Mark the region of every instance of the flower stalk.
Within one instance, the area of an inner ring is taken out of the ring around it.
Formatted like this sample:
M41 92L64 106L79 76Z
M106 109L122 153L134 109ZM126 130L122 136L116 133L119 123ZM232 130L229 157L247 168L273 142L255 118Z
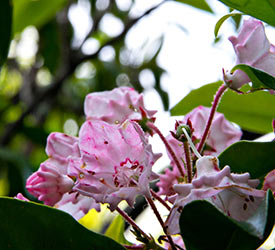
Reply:
M168 234L167 229L154 203L151 197L147 196L146 195L146 199L148 203L152 209L158 220L163 229L164 232L167 238L172 249L173 250L177 250L177 249L173 241L171 236Z
M150 241L152 239L137 225L133 219L128 216L125 212L118 207L117 206L116 211L132 226L132 227L141 233L144 237Z
M167 150L170 154L176 165L182 177L185 176L184 172L180 163L175 153L169 143L161 132L153 123L149 122L148 121L147 126L151 129L156 133L157 133L164 144Z
M192 181L192 175L193 169L192 165L191 154L188 141L185 141L183 144L184 148L186 164L187 172L187 179L188 183L191 183Z
M203 134L201 140L197 149L199 153L201 153L203 149L207 138L209 133L214 116L215 112L216 112L217 108L222 96L227 89L228 88L226 84L222 84L216 93L214 97L214 98L211 109L209 117Z

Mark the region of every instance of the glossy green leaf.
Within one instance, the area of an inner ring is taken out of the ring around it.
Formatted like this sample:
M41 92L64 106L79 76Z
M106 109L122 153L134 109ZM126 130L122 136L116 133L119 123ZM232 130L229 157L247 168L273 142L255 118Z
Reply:
M33 1L27 0L13 0L14 9L13 20L13 33L15 34L22 31L26 26L33 25L37 27L40 27L56 15L55 14L68 2L65 0L57 0L49 2L48 0L37 0Z
M239 15L242 15L242 13L232 13L225 15L218 20L215 26L214 31L215 38L219 37L218 36L218 33L222 25L228 18Z
M12 9L11 2L8 0L2 0L0 3L0 38L1 36L0 43L0 69L7 57L10 43L11 36L12 22Z
M253 85L253 88L257 89L258 88L269 88L275 90L275 79L273 76L266 73L258 69L252 67L248 65L242 64L238 64L240 65L236 65L231 71L232 73L236 70L238 69L241 70L247 74L251 81Z
M224 113L227 119L240 125L243 129L260 133L265 133L273 131L271 123L275 116L275 110L270 107L275 107L275 96L265 91L258 91L247 94L239 94L231 90L227 90L223 96L218 108L218 111ZM219 87L223 83L220 81L215 83L209 84L192 91L177 104L171 111L171 115L184 115L196 107L202 105L210 107L213 100L213 97Z
M114 219L110 225L107 229L105 233L105 235L111 238L121 244L125 244L130 245L130 243L126 240L124 236L125 226L125 222L121 216L119 215L117 215Z
M26 202L9 198L0 198L0 215L1 219L0 228L0 248L4 250L12 249L15 250L50 250L48 249L57 250L65 249L68 250L74 250L78 249L85 250L104 250L115 249L120 250L124 249L123 247L111 239L88 230L81 225L72 217L68 214L59 210L31 202Z
M272 192L268 192L266 197L253 216L244 222L239 222L225 215L208 201L195 201L188 204L184 207L180 219L180 224L181 234L185 243L187 250L218 250L222 249L231 250L246 250L257 249L267 238L271 232L275 221L275 206Z
M273 0L224 0L220 0L218 1L222 2L228 6L249 15L261 20L273 26L275 26L275 1Z
M191 6L208 12L213 13L213 11L206 1L204 0L195 0L197 1L191 0L175 0L175 1L183 3Z
M275 166L275 158L273 157L275 150L275 141L269 142L259 142L243 141L239 141L229 147L219 155L220 167L222 168L226 165L230 166L232 172L239 173L249 172L251 177L251 178L255 178L263 180L267 173L273 170Z

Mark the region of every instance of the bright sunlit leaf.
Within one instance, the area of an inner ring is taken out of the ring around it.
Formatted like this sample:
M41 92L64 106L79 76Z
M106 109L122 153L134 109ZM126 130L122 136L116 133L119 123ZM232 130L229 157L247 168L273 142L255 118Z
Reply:
M266 91L258 91L247 94L239 94L231 90L227 90L223 96L218 108L218 111L224 113L227 119L238 124L244 129L251 131L262 133L272 132L272 127L271 123L275 116L275 110L270 107L275 107L275 96ZM171 111L171 115L184 115L196 107L200 105L211 107L211 103L215 94L222 82L218 82L206 85L192 91L177 104Z
M253 88L269 88L275 90L275 78L272 76L258 69L252 67L248 65L242 64L238 64L240 65L236 65L231 71L233 73L234 71L238 69L241 70L246 73L249 77L253 85Z
M220 165L222 168L226 165L230 166L232 172L236 173L240 173L249 172L252 179L256 178L263 180L267 173L273 170L275 165L275 157L270 157L275 151L275 141L269 142L259 142L243 141L239 141L231 146L221 153L219 157ZM240 157L236 157L237 154Z
M216 39L218 37L218 33L222 25L228 18L239 15L242 15L242 13L232 13L225 15L218 20L215 26L214 33Z
M275 1L271 0L224 0L220 0L218 1L222 2L228 6L244 13L250 15L267 23L273 26L275 26Z
M38 0L34 1L26 0L13 0L14 9L13 18L13 33L15 34L22 31L26 26L33 25L37 27L40 27L49 21L67 2L66 0L59 0L51 1L50 5L48 0Z

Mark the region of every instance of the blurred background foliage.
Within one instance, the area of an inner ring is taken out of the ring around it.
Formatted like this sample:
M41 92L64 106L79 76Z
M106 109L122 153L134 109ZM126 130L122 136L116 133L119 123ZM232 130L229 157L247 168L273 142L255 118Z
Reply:
M89 92L108 90L118 86L132 86L141 93L144 89L139 77L145 72L150 73L154 79L152 88L156 90L161 98L164 109L168 111L169 103L168 93L161 86L161 77L165 70L158 65L157 58L162 48L163 42L163 36L148 44L144 44L137 55L127 45L125 41L128 34L137 22L149 15L166 1L162 1L139 15L133 15L132 10L137 2L133 0L124 1L118 0L58 0L53 1L41 0L5 0L0 2L0 64L1 68L0 83L0 195L15 196L19 191L28 197L24 187L26 178L46 159L45 147L48 134L55 131L64 132L71 135L77 135L78 128L84 120L83 103L85 97ZM78 4L90 11L86 21L90 24L90 31L84 36L78 36L81 25L77 24L77 16L72 15L72 11ZM207 12L214 13L206 1L177 0L178 4L187 4ZM119 26L119 31L115 32L112 28L115 24ZM236 28L240 20L236 19Z
M53 1L39 0L19 0L9 1L5 0L0 2L0 33L1 37L0 48L0 63L1 67L0 86L0 195L15 196L19 191L28 196L24 187L26 179L32 171L36 170L42 161L46 159L45 148L48 133L55 131L64 132L76 136L79 127L84 120L83 103L85 97L89 92L108 90L118 86L132 86L140 92L144 90L139 77L142 71L150 71L154 77L154 86L163 101L163 106L167 111L169 104L168 94L161 88L160 79L164 70L158 65L156 60L162 46L162 37L150 45L150 50L137 57L127 47L125 40L128 33L135 24L160 6L163 2L148 10L139 16L133 17L130 13L135 1L127 1L125 6L118 3L122 1L109 0L57 0ZM79 26L75 25L77 17L70 17L71 10L80 4L89 9L90 32L80 39L77 35ZM112 20L103 25L104 20L108 17L119 23L122 30L116 34L112 34ZM196 7L212 12L210 7L202 0ZM181 1L189 4L193 1ZM110 30L109 34L106 30Z

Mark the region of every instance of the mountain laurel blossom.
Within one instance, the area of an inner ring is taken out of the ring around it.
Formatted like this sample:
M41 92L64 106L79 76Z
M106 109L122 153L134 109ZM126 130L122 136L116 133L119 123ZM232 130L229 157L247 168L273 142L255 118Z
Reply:
M206 148L204 152L205 155L210 155L217 156L225 149L232 144L240 140L242 133L240 129L236 127L225 118L223 114L216 112L214 117L208 137L206 141ZM199 106L186 115L183 120L178 123L182 124L186 124L188 120L191 122L193 131L192 135L192 139L195 144L200 140L203 134L210 112L210 108L202 106ZM173 190L173 185L178 183L179 181L183 181L183 178L180 178L180 174L171 157L169 153L167 154L171 160L171 164L174 170L165 169L165 173L160 175L160 181L156 184L160 189L159 194L169 196L175 193ZM178 158L179 159L183 169L185 168L184 163L185 159L183 143L174 138L172 135L168 135L167 140Z
M238 221L245 221L254 213L265 196L265 191L255 189L260 182L257 180L251 180L249 173L237 174L230 173L230 167L226 166L220 171L217 158L213 156L204 156L196 161L196 176L192 181L192 183L180 184L175 184L174 189L177 194L169 199L174 203L174 205L167 219L166 223L169 233L174 234L179 233L179 219L182 208L187 204L195 200L200 200L205 199L209 201L227 215Z
M116 88L110 91L97 92L88 94L85 99L84 106L84 110L87 120L92 120L90 121L99 120L104 121L111 124L121 124L128 119L137 121L142 119L142 109L148 119L153 118L153 115L158 111L153 111L147 110L144 106L143 95L139 93L132 88L128 87L119 87L121 88Z
M115 209L120 201L126 200L130 206L133 206L136 196L140 194L145 195L150 195L149 186L149 182L154 179L158 178L158 175L152 172L152 167L155 162L160 156L160 154L154 154L150 146L144 133L138 124L132 121L127 120L119 126L107 123L103 121L86 121L82 126L79 137L79 145L82 157L80 158L71 158L69 165L69 174L77 179L76 183L73 189L86 196L93 197L97 202L109 204L111 210Z
M87 212L92 208L99 210L99 205L92 199L88 197L79 197L80 194L74 193L76 194L67 195L71 192L74 185L74 181L68 174L69 157L80 157L80 153L78 145L78 138L59 133L51 133L47 140L46 152L49 157L45 162L41 163L40 168L27 179L26 187L29 193L36 197L47 205L57 207L68 212L73 211L74 215L79 219L79 213L75 209L81 209L81 204L75 205L78 201L88 200L85 203L90 205L84 210Z
M251 18L244 21L243 25L237 37L233 36L229 37L229 41L230 40L234 48L237 58L236 64L245 64L253 67L263 71L275 77L275 46L270 43L267 38L265 32L264 28L263 23L255 19ZM242 70L237 70L232 74L227 71L224 75L224 79L228 86L233 89L236 90L246 83L250 82L249 77Z

